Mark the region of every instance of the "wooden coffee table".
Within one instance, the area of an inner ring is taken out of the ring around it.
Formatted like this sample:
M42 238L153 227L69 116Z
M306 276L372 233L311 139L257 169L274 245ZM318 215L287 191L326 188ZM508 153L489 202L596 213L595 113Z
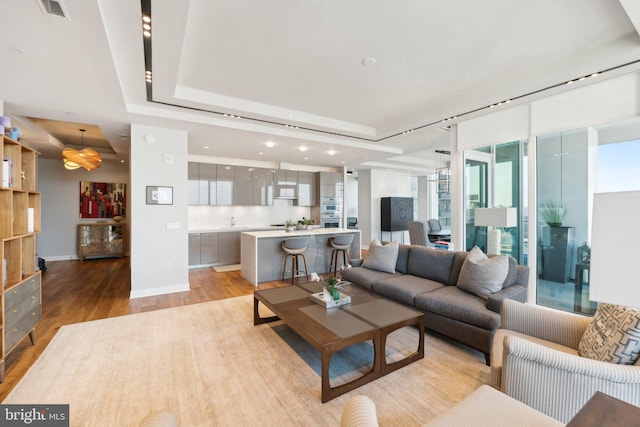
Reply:
M377 296L355 286L345 286L344 291L351 296L351 303L337 308L326 309L310 299L310 294L321 291L323 287L317 282L264 290L254 291L254 325L281 320L317 350L321 353L321 380L322 388L321 399L323 403L385 375L424 357L424 314ZM372 367L369 372L347 383L331 387L329 375L330 364L333 353L357 343L372 341L374 350ZM409 325L417 326L420 332L416 351L398 361L388 363L385 356L387 337L394 331ZM259 303L263 304L276 315L269 317L259 317Z

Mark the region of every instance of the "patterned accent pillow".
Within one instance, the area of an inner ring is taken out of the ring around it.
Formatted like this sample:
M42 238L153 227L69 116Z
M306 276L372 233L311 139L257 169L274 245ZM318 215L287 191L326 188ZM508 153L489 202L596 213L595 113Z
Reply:
M578 352L580 356L592 359L618 364L632 365L640 358L640 311L629 307L603 303L599 306L594 315L592 322L587 328L579 343Z
M457 287L473 294L486 299L492 294L500 291L509 271L509 261L506 255L500 255L489 258L475 245L465 259L460 271L457 283Z
M395 273L395 269L399 251L399 246L398 242L390 242L383 245L375 238L370 244L367 256L363 262L362 266L369 269L391 273Z

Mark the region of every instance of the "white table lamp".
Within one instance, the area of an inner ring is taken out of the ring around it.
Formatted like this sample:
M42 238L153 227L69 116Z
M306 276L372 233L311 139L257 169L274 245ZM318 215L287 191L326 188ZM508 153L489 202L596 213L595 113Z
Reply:
M487 255L497 255L501 253L501 231L496 227L513 227L517 226L517 209L512 206L507 208L476 208L474 211L474 225L477 227L493 227L487 233Z
M592 224L590 268L589 274L590 300L603 303L609 303L640 308L640 287L638 283L638 268L636 264L640 262L640 191L600 193L594 194Z

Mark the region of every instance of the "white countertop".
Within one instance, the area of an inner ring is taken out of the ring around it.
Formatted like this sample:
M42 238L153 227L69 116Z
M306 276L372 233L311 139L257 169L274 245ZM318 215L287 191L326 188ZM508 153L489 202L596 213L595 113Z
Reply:
M270 238L293 237L298 236L321 235L333 234L352 233L360 233L360 230L356 229L338 228L316 228L309 230L296 230L288 232L285 229L261 231L246 231L241 234L252 236L258 238Z

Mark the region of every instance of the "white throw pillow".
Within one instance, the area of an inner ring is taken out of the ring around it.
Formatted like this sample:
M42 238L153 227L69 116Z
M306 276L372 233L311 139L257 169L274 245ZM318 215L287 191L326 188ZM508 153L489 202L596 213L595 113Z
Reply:
M459 288L478 296L487 299L492 294L500 291L509 271L509 261L506 255L500 255L489 258L475 245L464 260L457 283Z
M395 273L395 269L399 251L399 246L398 242L390 242L383 245L376 239L374 239L369 246L368 255L363 262L362 266L369 269L391 273Z

